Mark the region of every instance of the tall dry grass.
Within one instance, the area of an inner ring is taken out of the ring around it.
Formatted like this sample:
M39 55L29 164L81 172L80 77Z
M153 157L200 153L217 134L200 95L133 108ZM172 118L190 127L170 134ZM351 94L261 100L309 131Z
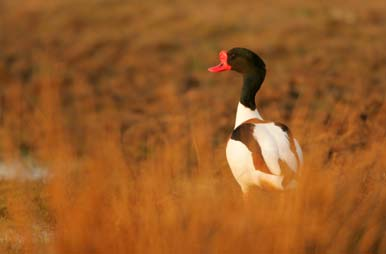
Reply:
M385 127L386 122L384 41L386 35L381 33L385 20L377 1L364 6L353 1L350 9L345 8L345 3L327 6L322 3L294 5L289 1L269 5L262 3L249 3L260 15L258 20L240 4L227 7L234 14L225 17L216 3L208 4L203 11L197 3L163 4L151 1L142 5L115 1L107 4L102 1L81 1L74 9L74 2L53 1L49 6L40 1L33 1L22 7L10 2L1 2L4 8L0 28L8 34L0 39L4 51L0 53L0 153L1 163L27 169L32 164L47 169L49 175L38 181L14 179L0 181L0 251L6 253L386 253L386 189ZM277 193L254 190L248 202L243 202L240 190L229 171L225 157L225 144L232 128L241 80L234 73L215 76L205 73L205 67L216 60L218 50L241 42L261 53L269 66L268 77L257 98L260 110L267 119L285 121L303 146L306 161L296 191Z

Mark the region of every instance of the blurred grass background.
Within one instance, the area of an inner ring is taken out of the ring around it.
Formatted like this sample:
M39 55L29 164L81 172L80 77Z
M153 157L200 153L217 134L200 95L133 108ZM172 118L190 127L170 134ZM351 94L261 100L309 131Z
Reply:
M386 48L386 7L383 1L274 1L163 1L83 0L79 1L3 0L0 4L0 181L0 249L2 253L316 253L386 253L386 190L385 128L386 120ZM296 192L280 193L256 192L249 203L243 204L240 191L230 172L225 159L225 145L233 126L242 79L234 73L210 74L205 69L217 63L218 51L236 46L247 47L260 54L268 66L267 78L255 100L264 119L287 122L303 147L306 163Z

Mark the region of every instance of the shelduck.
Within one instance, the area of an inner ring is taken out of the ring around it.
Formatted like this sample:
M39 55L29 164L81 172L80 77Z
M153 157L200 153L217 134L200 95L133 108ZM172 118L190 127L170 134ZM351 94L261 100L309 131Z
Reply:
M243 83L239 104L238 102L235 125L227 144L226 151L227 160L233 175L240 186L243 193L247 193L251 186L255 186L265 189L269 189L282 190L295 187L297 172L303 163L303 157L301 148L298 142L292 135L291 131L285 124L263 120L256 107L255 96L259 90L265 78L266 72L265 62L256 53L244 48L233 48L227 52L222 50L219 54L220 64L208 69L211 72L219 72L233 70L243 75Z

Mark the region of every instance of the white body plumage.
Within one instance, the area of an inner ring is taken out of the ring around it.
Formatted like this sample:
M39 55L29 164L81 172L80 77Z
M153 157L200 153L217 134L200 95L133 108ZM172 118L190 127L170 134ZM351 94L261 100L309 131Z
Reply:
M293 187L295 183L295 178L292 178L288 184L284 184L285 173L284 166L295 175L298 169L303 163L303 158L302 151L296 139L293 138L286 129L276 123L264 121L257 110L252 110L239 103L237 111L235 127L231 137L228 142L226 150L226 156L233 175L241 187L242 191L246 193L250 186L266 187L268 186L280 190L287 188ZM245 134L239 141L235 133L241 131L247 124L250 131L247 137ZM251 149L247 144L251 142L256 142L260 149ZM255 139L253 140L245 140L247 139ZM253 120L248 122L251 118Z

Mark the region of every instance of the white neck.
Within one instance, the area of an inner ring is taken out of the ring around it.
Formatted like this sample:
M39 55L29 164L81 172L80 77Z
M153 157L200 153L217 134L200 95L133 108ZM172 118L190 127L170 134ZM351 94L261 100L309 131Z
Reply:
M257 118L261 120L263 120L263 119L257 110L258 109L252 110L239 102L238 105L237 109L235 125L234 129L236 129L239 125L248 120L253 118Z

